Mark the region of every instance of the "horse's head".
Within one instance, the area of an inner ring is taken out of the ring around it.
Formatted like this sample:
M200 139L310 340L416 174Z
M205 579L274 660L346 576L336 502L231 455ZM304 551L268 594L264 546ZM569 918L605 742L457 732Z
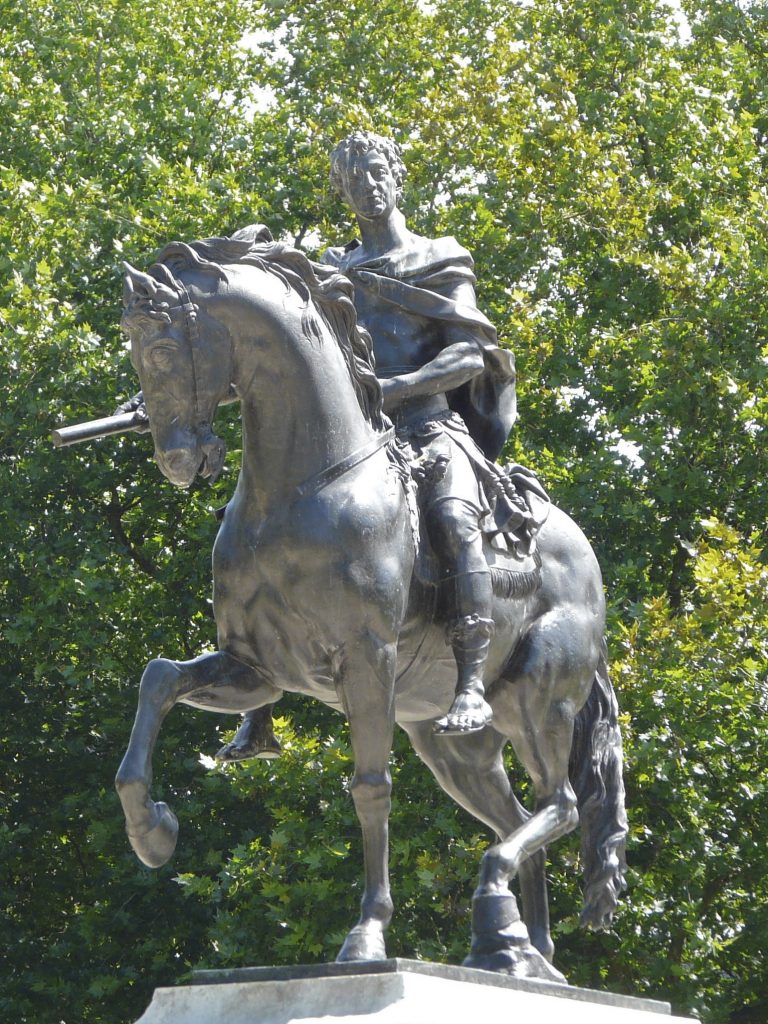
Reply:
M197 473L214 480L223 467L226 451L225 445L212 431L212 421L219 403L229 391L232 367L231 344L226 329L207 315L192 301L185 285L162 263L157 263L145 274L125 263L123 299L124 311L121 324L131 341L131 361L138 374L147 408L157 461L163 473L174 485L188 487Z

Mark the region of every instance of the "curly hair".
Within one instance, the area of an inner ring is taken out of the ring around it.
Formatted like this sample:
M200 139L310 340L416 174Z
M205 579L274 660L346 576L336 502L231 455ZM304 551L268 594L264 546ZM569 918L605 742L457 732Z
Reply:
M374 151L385 158L396 181L398 197L402 194L402 188L407 172L402 157L400 148L393 140L369 131L356 130L338 143L331 152L330 161L330 183L337 193L341 193L344 182L344 171L353 156L358 156Z

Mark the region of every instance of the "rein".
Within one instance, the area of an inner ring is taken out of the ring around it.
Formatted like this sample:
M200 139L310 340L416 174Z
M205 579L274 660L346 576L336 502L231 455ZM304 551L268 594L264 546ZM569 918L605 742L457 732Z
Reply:
M354 451L349 455L316 474L296 487L297 499L312 496L356 466L366 460L382 448L394 438L395 434L393 426L370 442Z

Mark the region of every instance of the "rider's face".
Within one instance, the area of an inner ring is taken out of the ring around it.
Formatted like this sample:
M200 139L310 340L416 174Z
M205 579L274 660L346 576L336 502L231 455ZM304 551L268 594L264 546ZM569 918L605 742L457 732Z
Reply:
M375 220L388 217L397 205L398 191L397 183L386 158L374 150L365 154L352 154L342 176L343 184L341 196L357 217L366 220Z

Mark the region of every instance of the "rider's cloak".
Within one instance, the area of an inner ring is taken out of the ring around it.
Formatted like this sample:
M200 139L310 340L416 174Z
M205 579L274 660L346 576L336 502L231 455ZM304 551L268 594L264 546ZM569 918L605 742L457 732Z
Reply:
M469 283L475 287L474 262L469 252L452 237L433 239L415 237L410 249L352 265L352 255L361 243L356 239L344 247L327 249L321 258L323 263L333 266L349 277L356 289L365 289L376 305L389 305L408 315L445 322L451 343L470 338L479 345L484 357L485 370L466 384L447 394L450 408L462 417L473 439L488 459L495 462L516 419L516 379L513 353L498 346L496 329L475 305L453 299L459 285Z

